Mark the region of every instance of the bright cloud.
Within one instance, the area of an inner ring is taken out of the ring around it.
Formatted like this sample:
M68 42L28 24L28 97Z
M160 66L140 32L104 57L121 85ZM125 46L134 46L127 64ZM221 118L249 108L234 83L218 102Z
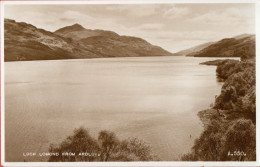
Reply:
M183 16L185 16L191 13L191 10L189 8L185 7L178 7L174 6L168 10L164 12L163 16L167 18L179 18Z

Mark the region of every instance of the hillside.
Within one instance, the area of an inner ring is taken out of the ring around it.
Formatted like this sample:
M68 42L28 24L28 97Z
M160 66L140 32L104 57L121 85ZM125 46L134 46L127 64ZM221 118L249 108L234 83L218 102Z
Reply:
M207 42L209 43L204 43L193 47L188 49L182 50L178 52L174 53L174 56L183 56L193 53L198 52L205 48L214 43L215 42Z
M187 56L202 57L240 57L243 59L250 58L254 58L255 56L255 35L245 34L244 34L231 38L226 38L214 43L203 49L198 52L194 52L187 55Z
M120 36L116 33L111 31L99 30L94 30L86 29L82 26L78 24L75 24L71 26L64 27L55 31L54 33L61 36L68 38L75 39L73 40L78 40L90 37L97 36Z
M54 32L54 33L63 37L72 39L74 41L78 42L81 46L91 50L95 51L95 53L99 55L103 55L103 57L129 57L150 56L169 56L173 54L165 50L160 47L152 45L146 41L140 38L128 36L121 36L116 33L111 31L99 30L94 30L86 29L78 24L74 24L74 25L62 28Z
M204 126L204 130L194 144L190 153L183 155L182 160L189 161L256 161L256 84L255 61L254 59L245 59L241 61L235 60L225 60L220 60L205 62L200 64L212 65L216 65L217 78L224 82L220 94L215 98L215 102L212 107L212 108L201 111L198 114ZM232 154L236 156L229 156Z
M8 19L4 19L4 34L5 36L4 41L5 61L17 61L40 60L70 59L100 58L103 57L128 57L133 56L137 57L146 56L168 56L173 54L157 46L155 46L140 38L125 36L121 36L112 31L96 30L90 30L85 28L78 24L62 28L53 33L23 22L18 22Z
M4 41L5 61L10 61L33 60L41 60L64 59L69 59L91 57L97 57L99 56L83 48L78 44L68 39L42 29L39 29L32 25L20 22L16 22L13 20L5 19L4 30L5 36Z

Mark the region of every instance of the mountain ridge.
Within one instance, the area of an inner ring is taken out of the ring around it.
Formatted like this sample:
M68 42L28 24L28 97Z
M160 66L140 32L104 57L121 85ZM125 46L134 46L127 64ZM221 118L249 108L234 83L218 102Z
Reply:
M194 52L187 55L187 56L202 57L241 57L242 59L253 58L255 57L255 35L253 34L243 34L230 38L225 38L220 40L197 52Z
M4 49L5 53L4 57L5 61L19 61L42 60L72 59L98 58L107 57L132 57L155 56L169 56L173 54L158 46L153 45L143 39L137 37L121 36L112 31L98 30L89 30L78 24L73 25L61 28L54 32L47 31L43 29L40 29L30 24L9 19L4 19L4 33L5 37L4 42Z
M199 45L173 53L174 56L180 56L201 57L242 57L244 56L255 57L255 35L253 34L244 33L244 34L237 35L233 37L228 38L224 38L218 41L212 42L203 43ZM210 51L210 50L214 50L215 51Z
M118 34L112 31L96 29L87 29L85 28L81 25L77 23L70 26L66 26L55 31L54 30L54 34L56 34L64 37L73 39L74 40L78 40L94 36L119 36Z

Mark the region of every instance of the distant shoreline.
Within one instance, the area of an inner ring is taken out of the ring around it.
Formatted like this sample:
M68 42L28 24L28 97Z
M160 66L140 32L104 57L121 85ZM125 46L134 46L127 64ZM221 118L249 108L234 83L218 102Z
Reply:
M127 56L117 57L98 57L86 58L82 58L66 59L51 59L35 60L25 60L9 61L4 61L4 63L9 62L27 62L38 61L36 62L43 61L58 61L75 60L80 60L97 59L104 59L121 58L143 58L148 57L146 58L162 57L185 57L202 58L210 58L214 59L219 58L224 59L231 59L240 58L238 57L198 57L182 55L176 56L171 55L167 56L131 56L125 57ZM205 65L209 65L207 64L206 63L206 62L203 62L199 64L203 64L205 63ZM212 62L210 61L206 61L208 62ZM214 61L216 60L212 60ZM217 59L216 61L218 61Z

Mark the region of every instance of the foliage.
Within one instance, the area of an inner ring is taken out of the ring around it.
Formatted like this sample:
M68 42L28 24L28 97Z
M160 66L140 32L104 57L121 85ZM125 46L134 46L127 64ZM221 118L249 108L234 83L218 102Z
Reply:
M54 155L50 156L49 161L52 162L64 162L87 161L145 161L154 160L155 156L151 155L151 147L144 142L136 138L132 138L125 140L120 141L113 132L105 131L101 131L98 136L98 139L94 139L94 138L90 136L89 132L85 129L81 127L81 128L75 130L73 135L68 137L58 145L56 146L52 144L50 145L49 152L55 153L59 153L58 156ZM75 153L75 156L63 156L62 153ZM87 152L88 156L81 154Z
M218 122L213 122L208 126L205 129L201 135L196 141L192 149L192 152L187 154L182 157L182 160L189 161L243 161L241 160L250 161L254 161L256 158L256 151L255 153L256 145L255 126L251 120L245 119L237 119L225 124ZM235 155L231 156L230 154L234 154L237 152L242 155ZM243 151L246 155L242 154Z
M255 114L256 110L255 99L256 98L255 93L256 76L255 75L255 63L250 61L244 61L240 62L232 61L226 61L217 66L217 72L219 77L226 81L222 87L221 93L216 99L214 108L219 109L233 111L231 112L243 113L240 115L245 115L250 118L255 122Z
M256 128L255 124L256 108L255 81L256 83L255 66L255 60L249 60L237 61L235 60L225 60L221 61L217 61L205 63L204 64L217 64L217 74L219 78L225 81L220 94L216 99L213 109L216 112L211 113L206 109L207 120L208 120L204 130L200 136L195 142L191 152L183 156L182 155L182 160L189 161L256 161ZM201 116L201 118L205 120L205 116ZM220 111L225 114L220 115Z
M230 123L223 137L223 151L224 153L222 159L227 160L237 161L246 160L255 160L256 150L256 133L255 126L252 122L251 120L240 119L234 121ZM244 152L248 155L244 156L245 155L236 156L232 156L228 157L225 153L229 151L230 151L234 152L235 150Z

